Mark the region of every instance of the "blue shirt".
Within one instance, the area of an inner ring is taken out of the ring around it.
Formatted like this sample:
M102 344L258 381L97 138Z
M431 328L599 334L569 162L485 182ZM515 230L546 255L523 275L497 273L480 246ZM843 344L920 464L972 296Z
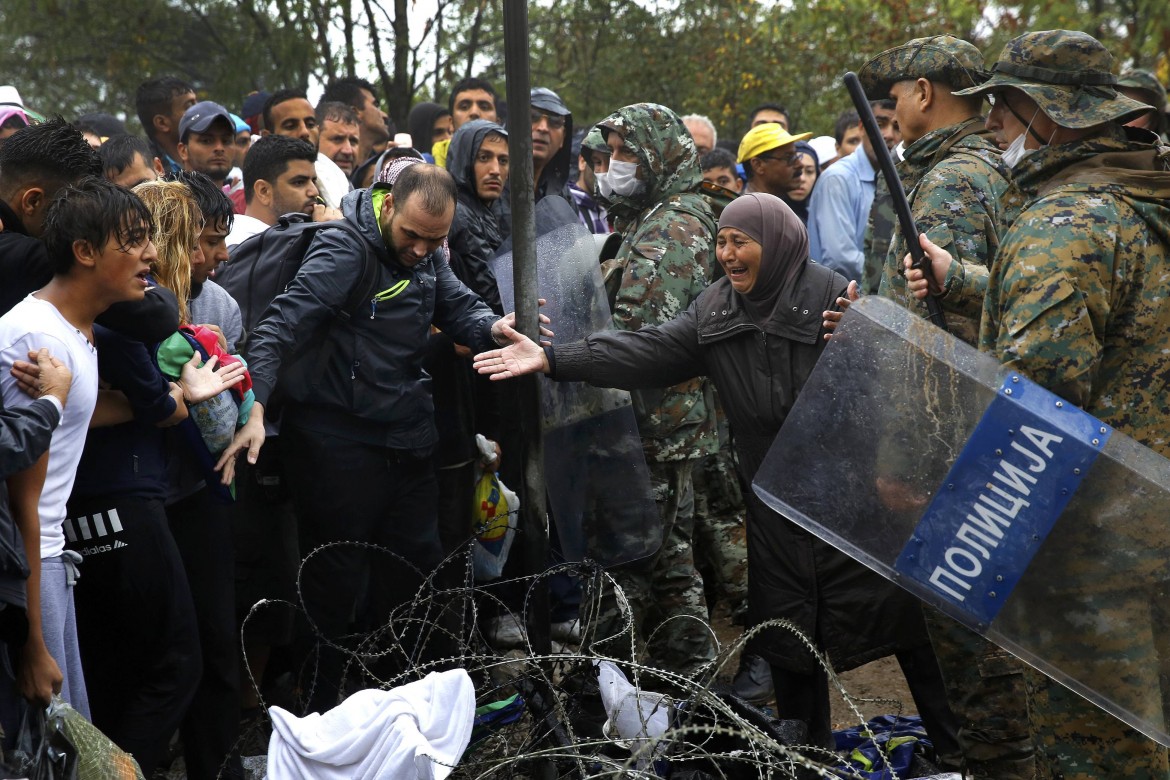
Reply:
M830 166L819 178L809 200L808 232L810 257L840 273L848 279L860 281L863 277L864 267L863 242L875 193L876 172L865 152L863 145L859 145L853 153Z

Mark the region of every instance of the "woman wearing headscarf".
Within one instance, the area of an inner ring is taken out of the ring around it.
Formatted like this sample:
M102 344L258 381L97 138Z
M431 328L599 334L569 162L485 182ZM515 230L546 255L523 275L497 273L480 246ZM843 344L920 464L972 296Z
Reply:
M604 331L572 344L542 347L510 329L505 330L513 345L476 356L475 367L482 373L504 378L540 371L559 381L585 381L598 386L632 389L674 384L699 375L712 377L731 425L741 481L749 486L824 347L821 312L835 308L848 283L844 277L809 259L806 229L790 208L771 194L749 193L730 203L720 215L715 254L726 275L707 288L684 313L667 323L630 332ZM752 625L779 618L788 619L825 654L838 672L896 652L908 675L928 679L934 690L918 688L915 700L933 736L939 701L945 709L941 678L927 645L920 611L913 597L771 510L750 491L743 491L748 506L749 610ZM797 634L772 627L756 647L772 666L780 718L802 720L809 725L809 742L823 747L833 746L827 674ZM944 722L943 729L953 738L953 725Z
M819 158L814 148L807 141L800 141L795 144L795 150L801 160L799 175L794 178L795 189L789 191L782 196L782 200L791 208L805 226L808 222L808 202L818 177L819 165Z

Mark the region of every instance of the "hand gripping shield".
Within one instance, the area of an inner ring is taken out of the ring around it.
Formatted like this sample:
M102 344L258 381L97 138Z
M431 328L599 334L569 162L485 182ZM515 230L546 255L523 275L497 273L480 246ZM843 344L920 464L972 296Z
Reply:
M754 490L769 506L1164 745L1170 745L1167 712L1170 676L1170 461L887 300L870 295L852 305L809 379L755 479Z
M573 561L590 557L607 566L653 556L662 544L662 529L629 393L621 390L597 388L582 383L543 381L541 386L547 492L554 523L565 559ZM556 343L567 343L611 327L611 315L603 289L594 236L577 222L538 236L536 248L540 296L548 301L541 311L551 318ZM493 265L505 310L514 310L512 254L499 256Z

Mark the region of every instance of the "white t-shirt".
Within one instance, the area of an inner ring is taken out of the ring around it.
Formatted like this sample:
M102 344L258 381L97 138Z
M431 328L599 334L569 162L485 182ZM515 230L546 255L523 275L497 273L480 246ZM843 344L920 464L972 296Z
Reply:
M83 334L71 325L53 305L30 295L0 318L0 388L5 406L13 408L29 405L34 400L20 390L10 371L15 360L28 360L28 352L47 347L52 355L67 365L73 374L67 402L59 425L52 434L47 474L39 503L41 559L56 557L63 551L65 542L63 523L66 517L66 505L71 492L98 394L98 368L96 351Z
M225 239L226 246L230 248L267 229L269 225L258 219L244 214L238 214L234 216L231 230Z

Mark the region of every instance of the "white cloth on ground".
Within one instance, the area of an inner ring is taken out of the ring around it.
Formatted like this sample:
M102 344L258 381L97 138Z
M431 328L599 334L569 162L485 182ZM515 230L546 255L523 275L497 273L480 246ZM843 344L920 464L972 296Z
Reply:
M423 679L386 691L374 689L359 691L325 714L313 713L301 719L278 707L269 708L273 729L269 747L267 771L270 778L318 778L322 780L371 780L378 778L444 780L459 761L468 744L474 720L475 692L466 670L458 669L445 672L432 672Z

